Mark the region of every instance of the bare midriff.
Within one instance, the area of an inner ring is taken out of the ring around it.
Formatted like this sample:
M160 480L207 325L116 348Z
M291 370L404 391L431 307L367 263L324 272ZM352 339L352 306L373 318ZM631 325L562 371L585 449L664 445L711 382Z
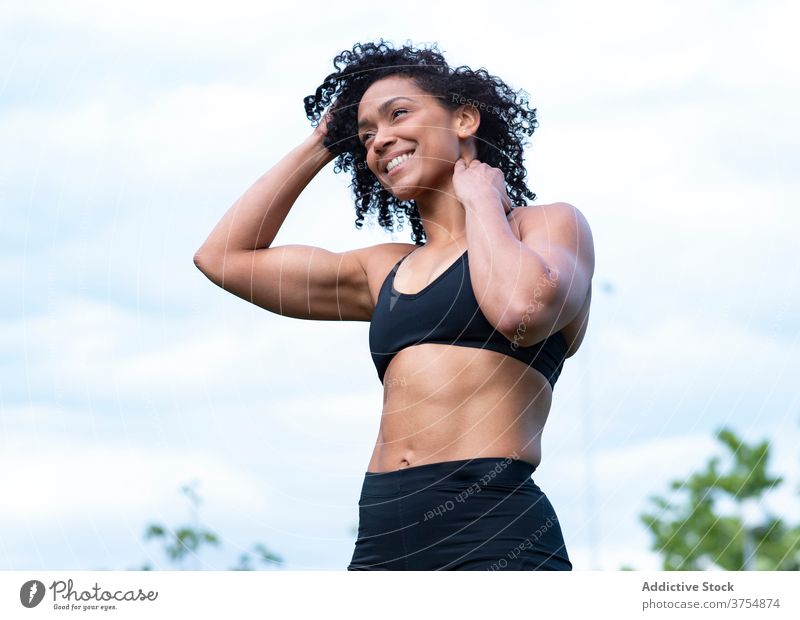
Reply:
M377 441L367 471L382 472L439 462L484 457L512 457L538 465L541 459L541 436L552 403L552 390L544 375L515 358L485 349L429 343L424 343L403 349L394 356L385 373L383 408Z

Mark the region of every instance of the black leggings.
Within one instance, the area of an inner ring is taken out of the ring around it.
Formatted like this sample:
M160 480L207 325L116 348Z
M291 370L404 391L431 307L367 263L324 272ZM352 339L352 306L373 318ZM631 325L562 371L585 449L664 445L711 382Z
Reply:
M353 557L347 570L572 570L559 523L552 505L530 476L537 467L528 462L507 457L484 457L414 466L388 472L366 472L359 502L359 529Z

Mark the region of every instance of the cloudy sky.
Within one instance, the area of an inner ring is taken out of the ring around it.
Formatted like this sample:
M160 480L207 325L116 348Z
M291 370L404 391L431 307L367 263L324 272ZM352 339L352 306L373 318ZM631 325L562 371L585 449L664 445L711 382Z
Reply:
M451 63L484 68L529 93L540 120L525 159L538 204L565 200L580 208L593 228L597 265L589 331L580 352L565 364L543 439L543 461L533 477L557 510L575 569L659 568L649 535L636 517L650 506L647 499L723 451L713 432L725 424L749 441L772 441L772 469L787 481L765 499L761 509L800 520L798 344L800 310L797 201L800 130L797 120L800 11L792 2L506 2L499 12L485 2L299 3L285 7L265 2L4 2L0 7L0 284L0 570L131 568L145 563L172 569L157 543L142 540L149 522L175 527L196 522L222 536L224 546L193 557L186 567L223 570L258 541L284 558L288 569L344 569L352 554L359 490L377 431L383 393L369 355L367 323L301 321L271 314L217 288L193 266L192 255L241 192L312 131L301 102L332 69L331 58L357 41L436 42ZM356 231L348 180L327 167L298 200L274 244L303 243L337 251L390 241L410 241L410 230L385 233L376 223ZM196 514L179 488L194 481L202 501Z

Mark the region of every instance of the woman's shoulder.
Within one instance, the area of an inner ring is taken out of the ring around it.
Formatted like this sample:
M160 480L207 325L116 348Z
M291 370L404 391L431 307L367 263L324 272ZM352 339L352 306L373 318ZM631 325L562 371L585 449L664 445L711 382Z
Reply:
M366 273L370 276L373 272L377 275L384 274L398 261L418 246L412 243L390 242L385 242L364 248L362 256Z
M378 261L391 259L396 256L398 259L409 252L413 250L418 246L412 243L392 242L387 242L370 246L370 258Z

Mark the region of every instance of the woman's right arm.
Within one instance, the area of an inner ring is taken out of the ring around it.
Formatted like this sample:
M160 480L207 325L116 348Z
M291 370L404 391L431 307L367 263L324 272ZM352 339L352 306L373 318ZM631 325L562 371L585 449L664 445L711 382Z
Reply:
M323 121L308 138L292 150L257 180L230 208L194 255L194 264L211 280L223 289L272 312L297 318L324 320L371 320L372 306L365 266L372 247L337 253L313 246L289 245L270 247L293 204L314 176L335 157L323 144L327 124Z

